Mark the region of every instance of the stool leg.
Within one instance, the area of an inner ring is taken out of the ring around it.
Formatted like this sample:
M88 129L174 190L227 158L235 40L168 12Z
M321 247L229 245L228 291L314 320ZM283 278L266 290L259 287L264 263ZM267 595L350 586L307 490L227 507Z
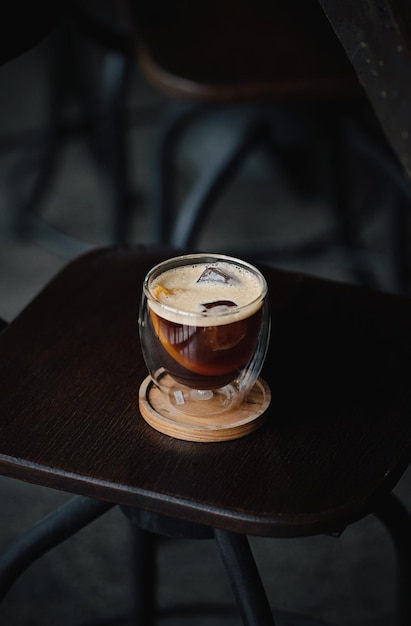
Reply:
M222 559L231 583L242 618L244 626L275 626L274 618L250 547L246 536L215 529L214 533Z
M28 197L22 199L18 197L18 205L15 209L11 225L13 234L24 239L30 236L37 226L37 219L36 212L45 198L58 171L60 155L62 147L62 137L60 129L62 122L62 114L66 100L66 86L67 62L64 35L60 38L56 32L50 38L49 47L47 51L47 77L50 83L47 107L47 131L44 138L45 144L42 154L37 160L36 165L38 172L35 176L31 189L27 191ZM20 194L20 189L25 187L24 182L26 175L25 168L18 167L15 176L11 176L13 185L12 194Z
M163 126L156 157L153 195L156 213L155 218L155 230L154 235L156 243L169 244L175 208L176 182L176 163L179 141L187 126L192 122L195 117L203 112L204 107L193 105L180 105L172 110Z
M104 62L102 94L103 122L100 129L103 141L103 151L113 212L112 221L112 242L119 244L126 244L129 234L129 221L131 209L131 195L129 182L128 159L126 140L125 115L125 102L131 67L131 61L129 57L121 52L111 51L106 53Z
M393 541L396 551L398 570L398 584L397 588L398 600L398 615L397 622L398 626L411 626L411 596L410 592L411 588L411 515L398 498L391 493L374 511L387 528Z
M135 582L134 589L134 610L133 623L137 626L154 626L155 620L155 596L157 567L156 562L156 538L154 534L150 532L134 526L132 527L134 546L134 578Z
M232 143L225 148L222 153L218 155L211 167L195 185L192 191L188 196L183 206L180 210L175 227L172 233L171 244L177 247L191 247L195 245L201 234L201 228L212 208L225 188L234 177L249 154L262 137L262 129L256 123L252 123L243 130L239 137L234 137Z
M87 525L95 520L115 505L93 499L79 496L74 498L54 512L44 518L13 543L0 558L0 602L8 590L15 581L32 563L51 549L70 537Z

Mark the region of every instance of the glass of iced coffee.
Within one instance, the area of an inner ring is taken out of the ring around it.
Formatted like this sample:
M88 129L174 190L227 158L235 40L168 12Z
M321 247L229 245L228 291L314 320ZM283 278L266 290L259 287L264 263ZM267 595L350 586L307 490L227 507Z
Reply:
M268 308L267 285L264 277L258 269L244 261L223 255L213 254L194 254L172 258L154 267L145 278L139 319L140 335L143 354L152 381L161 391L168 403L183 413L190 415L209 417L223 413L239 405L251 390L260 373L268 346L270 318Z

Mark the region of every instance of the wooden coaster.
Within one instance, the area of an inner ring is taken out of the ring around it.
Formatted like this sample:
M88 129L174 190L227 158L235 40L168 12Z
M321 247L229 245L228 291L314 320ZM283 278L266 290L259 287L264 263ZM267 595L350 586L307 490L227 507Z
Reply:
M169 401L165 394L161 392L148 375L141 385L139 393L139 405L141 413L146 422L160 432L169 436L187 441L208 442L226 441L243 437L254 431L262 425L266 416L266 411L270 403L271 395L270 389L263 379L259 378L248 395L240 406L215 415L210 415L207 409L208 401L204 403L204 416L193 416L181 411Z

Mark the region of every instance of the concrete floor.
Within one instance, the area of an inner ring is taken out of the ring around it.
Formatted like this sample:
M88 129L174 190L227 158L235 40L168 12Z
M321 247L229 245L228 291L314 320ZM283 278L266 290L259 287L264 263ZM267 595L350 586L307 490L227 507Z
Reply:
M394 626L395 561L390 540L378 520L370 516L346 529L339 539L327 536L284 540L250 539L272 604L280 610L302 613L338 626ZM10 227L20 198L25 196L38 169L46 124L47 81L46 42L0 69L0 317L11 321L58 270L79 252L80 248L64 249L40 238L24 241L12 236ZM49 626L93 623L127 614L132 603L130 531L122 512L115 509L32 566L8 593L0 608L0 623L9 626ZM215 209L198 245L225 252L228 248L241 251L246 244L281 243L318 233L329 226L329 206L318 197L307 202L285 184L279 169L262 153L251 158ZM46 222L83 243L85 247L110 243L110 204L103 180L81 136L65 144L58 172L40 211ZM159 606L166 607L176 603L207 602L232 602L231 593L214 545L208 542L166 541L160 545ZM130 233L132 244L152 241L154 224L150 185L155 146L166 100L148 85L135 68L128 103L130 122L127 136L133 185L142 198L133 215ZM2 477L0 481L2 508L0 519L0 549L45 514L67 501L69 495ZM193 128L183 147L181 158L185 184L213 155L214 145L230 132L234 112L225 112ZM386 239L389 200L381 193L380 202L363 229L366 253L372 260L379 288L393 290L391 264ZM286 267L339 280L353 280L339 249L319 258L302 261L275 261ZM396 490L406 504L411 506L411 474L407 471ZM196 625L240 623L230 619L192 617L184 622ZM163 620L172 626L183 623L179 617Z

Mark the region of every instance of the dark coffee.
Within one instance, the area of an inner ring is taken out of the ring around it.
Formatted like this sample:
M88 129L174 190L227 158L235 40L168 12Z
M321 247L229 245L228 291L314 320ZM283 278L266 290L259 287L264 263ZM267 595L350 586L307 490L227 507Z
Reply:
M261 324L261 307L247 317L229 322L231 323L205 326L184 325L167 319L150 310L150 319L153 334L157 339L155 345L158 352L159 361L174 379L190 387L200 389L214 389L233 381L250 360L255 351Z
M162 369L175 380L193 389L216 389L236 380L243 372L254 355L260 333L264 300L266 289L264 279L256 269L239 262L230 262L219 259L211 262L186 263L172 267L153 276L148 285L148 314L146 318L148 328L143 337L151 337L151 345L146 347L147 358L153 365L158 364L155 371Z

